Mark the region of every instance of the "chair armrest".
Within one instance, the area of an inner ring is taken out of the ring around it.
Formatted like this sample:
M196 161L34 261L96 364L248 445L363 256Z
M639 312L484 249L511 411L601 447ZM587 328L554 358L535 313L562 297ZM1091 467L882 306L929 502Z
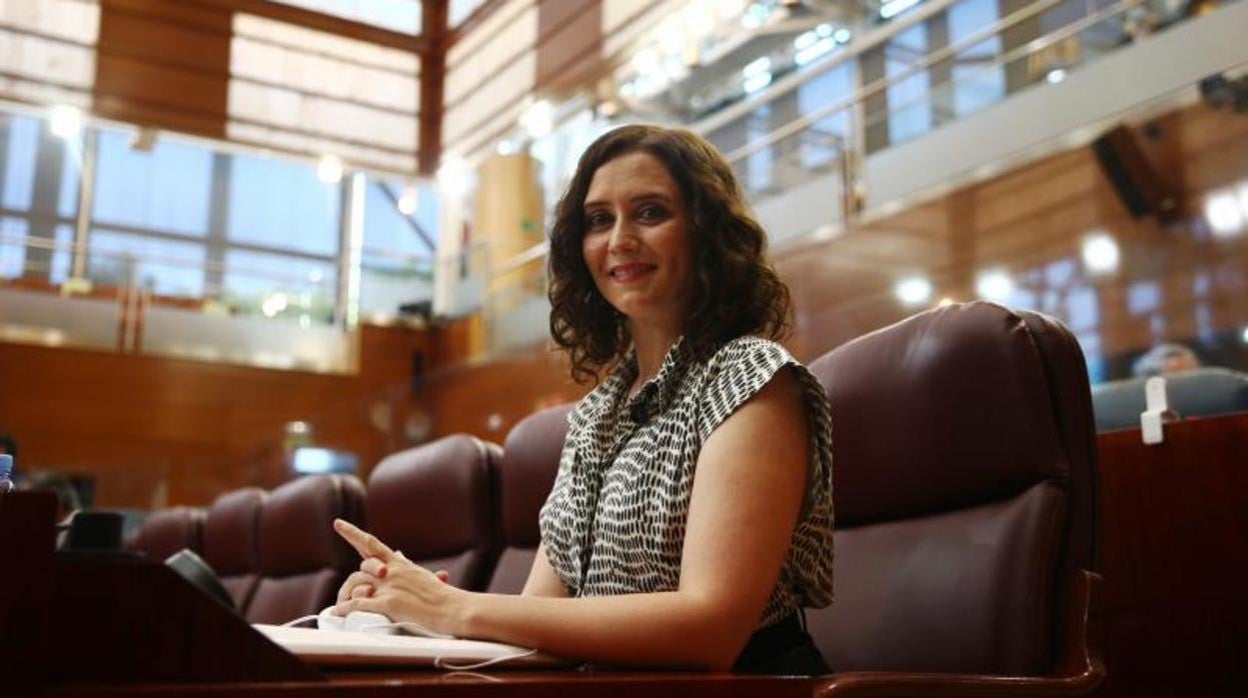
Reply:
M1078 696L1088 694L1102 682L1106 673L1101 647L1101 575L1081 569L1070 588L1062 647L1054 674L1043 676L1011 676L893 671L867 671L838 673L815 685L814 695L824 698L855 696L886 697L969 696Z

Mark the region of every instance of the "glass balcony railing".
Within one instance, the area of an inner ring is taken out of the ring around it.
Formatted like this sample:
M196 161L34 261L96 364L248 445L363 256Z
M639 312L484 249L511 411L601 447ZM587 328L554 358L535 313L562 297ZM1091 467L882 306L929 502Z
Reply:
M433 186L391 175L343 171L341 163L308 163L216 142L164 134L108 122L89 121L73 110L38 111L17 105L0 105L0 338L15 341L142 353L283 368L338 372L353 370L352 328L360 319L392 318L432 302L439 202Z

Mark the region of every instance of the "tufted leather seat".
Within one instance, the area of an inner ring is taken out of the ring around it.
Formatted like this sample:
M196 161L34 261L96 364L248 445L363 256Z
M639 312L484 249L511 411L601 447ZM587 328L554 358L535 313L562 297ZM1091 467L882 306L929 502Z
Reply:
M140 552L148 558L158 561L163 561L175 553L185 548L198 553L202 551L202 539L205 514L203 510L195 507L177 506L152 512L143 522L137 531L126 543L125 547L130 550Z
M305 477L285 484L271 492L261 506L257 536L260 579L247 609L246 618L253 623L281 623L303 615L319 612L334 600L338 588L350 572L358 568L359 558L355 551L332 530L332 519L341 518L363 526L364 487L356 477L334 474Z
M808 614L810 632L837 672L892 671L1034 676L1054 673L1062 646L1064 612L1083 570L1095 570L1098 472L1087 375L1082 354L1070 333L1056 321L1032 312L1015 312L986 302L936 308L852 341L815 360L810 367L829 394L833 416L834 490L837 523L834 605ZM1099 676L1084 676L1094 686Z
M250 487L221 494L208 509L204 525L203 544L203 557L216 573L234 601L235 607L240 613L245 615L259 580L258 539L259 518L266 494L260 488Z
M467 435L454 435L386 457L374 470L369 479L367 497L370 532L413 561L433 570L446 569L454 586L475 590L483 588L491 570L497 548L490 472L500 453L499 447Z
M501 551L487 590L493 593L518 594L523 588L540 542L539 513L553 485L567 429L567 414L573 405L569 403L543 410L527 417L514 426L505 440L501 461L496 476L500 515Z

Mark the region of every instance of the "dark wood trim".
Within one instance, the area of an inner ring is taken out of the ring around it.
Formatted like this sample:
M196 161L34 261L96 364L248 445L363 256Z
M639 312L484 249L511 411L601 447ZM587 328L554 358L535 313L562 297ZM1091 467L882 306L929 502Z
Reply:
M422 14L422 34L434 48L422 54L420 89L420 103L417 148L417 173L426 176L435 176L441 157L441 141L447 45L443 38L447 35L448 0L430 0L425 2Z

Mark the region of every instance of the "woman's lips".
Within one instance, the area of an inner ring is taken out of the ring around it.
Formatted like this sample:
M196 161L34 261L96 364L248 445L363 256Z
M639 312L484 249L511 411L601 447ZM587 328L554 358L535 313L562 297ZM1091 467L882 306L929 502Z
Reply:
M656 268L652 265L637 263L614 266L609 270L609 274L614 281L621 283L630 283L638 281L650 274Z

